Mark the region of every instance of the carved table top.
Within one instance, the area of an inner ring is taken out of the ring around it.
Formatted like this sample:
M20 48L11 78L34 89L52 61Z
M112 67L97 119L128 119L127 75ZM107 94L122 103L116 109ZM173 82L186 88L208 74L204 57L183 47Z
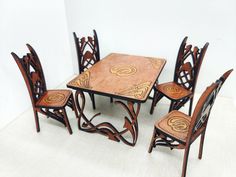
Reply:
M166 62L166 59L138 56L114 53L111 53L87 70L76 77L71 81L67 85L67 87L77 90L81 90L86 92L109 96L126 100L138 102L145 102L147 99L151 91L153 86L158 78Z

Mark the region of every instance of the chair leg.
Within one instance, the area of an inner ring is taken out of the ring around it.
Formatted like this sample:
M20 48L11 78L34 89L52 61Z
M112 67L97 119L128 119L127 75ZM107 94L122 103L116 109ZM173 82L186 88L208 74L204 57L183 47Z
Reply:
M154 94L151 107L150 112L150 114L153 114L154 109L155 105L155 101L157 92L155 91L154 90Z
M114 98L110 97L110 103L113 103L113 99Z
M148 152L151 153L153 148L154 146L155 148L155 143L154 145L156 138L156 129L154 125L154 127L153 134L150 144Z
M34 114L36 127L36 131L39 132L40 132L40 128L39 123L38 114L37 110L34 109Z
M187 167L189 153L190 147L191 146L187 146L185 149L184 157L182 171L182 176L180 177L186 177L186 173Z
M153 114L154 108L159 100L163 97L163 95L154 89L154 92L153 99L150 111L150 114Z
M50 110L46 108L46 112L48 112ZM47 118L51 117L47 115Z
M199 150L198 158L201 159L202 159L202 155L204 142L205 136L205 130L201 135L200 145Z
M169 109L169 111L170 113L173 109L175 102L173 101L171 101Z
M94 94L89 94L90 98L91 98L92 104L94 111L96 109L95 102Z
M65 108L63 108L62 111L64 120L67 128L70 134L72 134L73 133L68 119Z
M76 107L73 95L71 95L71 99L73 111L75 112L76 118L79 118L78 111L77 112L77 107Z
M189 116L191 116L192 112L192 110L193 98L190 99L189 112Z

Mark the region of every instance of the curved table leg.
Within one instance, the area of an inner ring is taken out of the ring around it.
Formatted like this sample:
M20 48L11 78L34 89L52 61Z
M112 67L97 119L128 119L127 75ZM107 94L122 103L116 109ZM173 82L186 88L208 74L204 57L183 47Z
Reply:
M78 127L80 130L85 131L91 133L99 133L103 135L108 136L109 139L119 142L120 140L124 142L124 143L128 145L133 146L136 144L138 136L138 124L137 117L139 113L140 109L140 103L137 103L137 106L135 110L134 105L134 103L129 101L128 100L127 105L124 103L120 101L115 101L116 104L120 104L127 112L129 116L129 119L126 115L124 118L125 120L123 128L125 128L121 131L118 131L111 123L107 122L103 122L96 125L92 124L92 120L99 115L100 115L100 113L96 114L90 119L89 119L84 115L85 99L84 93L81 91L77 90L75 94L75 101L79 112ZM126 134L128 133L131 135L131 140L127 138Z

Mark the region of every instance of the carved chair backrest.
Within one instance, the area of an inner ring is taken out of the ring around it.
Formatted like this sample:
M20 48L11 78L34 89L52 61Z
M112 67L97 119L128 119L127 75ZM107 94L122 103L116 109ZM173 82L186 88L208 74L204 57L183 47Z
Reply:
M39 59L37 54L33 48L32 48L28 43L27 46L30 51L30 53L28 53L21 58L20 58L14 53L13 52L11 53L17 64L22 74L24 79L27 86L28 91L30 95L33 106L35 106L35 104L37 101L47 89L44 75L42 67Z
M186 45L187 39L187 37L185 37L182 42L180 46L176 62L174 76L174 82L175 82L194 93L198 75L206 51L208 47L209 43L206 43L202 49L200 49L196 46L194 47L191 45Z
M98 41L97 34L95 30L93 30L93 37L89 36L86 38L87 37L78 38L75 32L73 33L74 37L75 44L77 53L79 69L79 73L81 73L83 72L100 60L99 44Z
M223 84L233 70L231 69L223 74L216 82L210 85L204 92L201 96L195 108L193 115L191 119L191 122L188 134L188 138L189 142L196 138L200 133L200 131L201 131L207 127L207 125L210 113L216 98L216 97L220 90Z

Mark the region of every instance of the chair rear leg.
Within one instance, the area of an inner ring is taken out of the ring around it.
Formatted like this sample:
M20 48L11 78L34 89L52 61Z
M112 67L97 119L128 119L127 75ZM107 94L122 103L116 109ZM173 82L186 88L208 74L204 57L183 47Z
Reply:
M192 112L192 110L193 98L190 99L189 112L189 116L191 116Z
M189 146L185 148L184 158L183 162L182 173L181 177L186 177L187 166L189 153L190 147L191 146Z
M35 110L34 108L33 112L34 110L34 115L36 127L36 131L39 132L40 132L40 128L38 114L37 110Z
M68 119L65 108L63 108L62 111L64 120L67 128L70 134L72 134L73 133Z
M202 155L204 142L205 136L205 130L201 135L200 146L199 147L199 151L198 158L201 159L202 159Z
M170 112L174 109L174 106L175 102L173 101L171 101L169 109L169 113Z
M153 135L150 143L150 144L148 152L151 153L153 148L154 147L155 147L156 133L156 129L154 125Z

